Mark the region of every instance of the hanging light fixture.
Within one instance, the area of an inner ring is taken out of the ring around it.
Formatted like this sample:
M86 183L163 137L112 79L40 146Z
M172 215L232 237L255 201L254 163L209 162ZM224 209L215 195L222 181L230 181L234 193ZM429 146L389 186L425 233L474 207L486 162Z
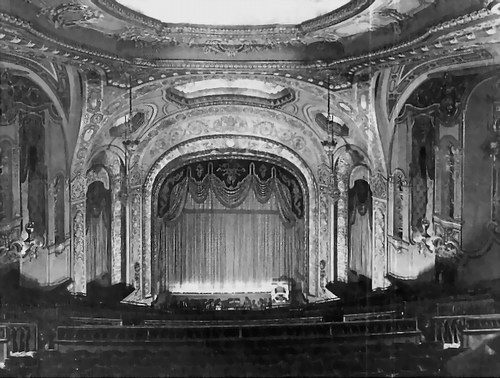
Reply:
M333 154L336 144L333 123L333 117L331 113L330 96L330 76L328 76L327 83L327 125L327 130L330 135L330 139L321 142L327 153L333 156Z
M327 83L327 108L326 125L327 131L329 135L329 139L322 141L322 145L327 153L331 159L331 168L333 173L334 163L334 158L333 156L336 149L338 143L336 138L341 138L344 142L345 147L347 152L352 155L354 153L359 154L354 150L353 150L349 142L344 137L349 135L349 129L345 124L337 122L338 118L333 115L331 111L331 91L330 76L328 76ZM356 156L352 159L358 161L360 157Z
M125 185L120 192L120 198L122 202L126 203L128 198L129 184L130 157L131 153L135 150L139 143L139 140L131 139L130 140L130 136L133 131L133 118L132 95L132 84L131 75L127 74L128 78L129 104L128 115L125 115L125 130L123 143L124 147L124 181Z
M133 132L132 127L133 127L133 123L132 92L132 85L131 76L132 75L128 74L128 79L129 83L128 87L129 91L129 110L128 115L125 116L125 139L123 143L125 147L125 153L127 157L127 150L134 151L140 141L136 140L132 140L129 138L131 133Z

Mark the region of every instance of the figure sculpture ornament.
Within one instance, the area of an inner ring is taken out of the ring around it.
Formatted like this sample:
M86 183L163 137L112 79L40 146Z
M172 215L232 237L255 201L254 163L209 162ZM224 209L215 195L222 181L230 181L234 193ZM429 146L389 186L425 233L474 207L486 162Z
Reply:
M33 235L34 229L34 222L31 221L26 224L25 231L28 236L24 241L20 236L18 240L12 240L7 242L4 246L0 247L0 254L6 253L10 254L14 258L19 259L23 259L28 257L30 262L34 258L38 258L39 249L45 247L45 239L43 236Z
M442 240L442 238L438 236L433 236L428 233L428 230L430 226L430 222L424 218L418 222L416 227L413 227L411 235L410 241L412 245L418 245L419 249L419 253L423 253L427 251L431 253L435 253L439 240Z

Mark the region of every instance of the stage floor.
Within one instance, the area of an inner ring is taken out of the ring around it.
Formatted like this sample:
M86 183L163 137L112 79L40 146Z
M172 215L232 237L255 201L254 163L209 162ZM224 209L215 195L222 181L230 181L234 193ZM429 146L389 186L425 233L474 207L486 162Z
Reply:
M235 309L240 309L245 306L245 303L249 304L251 307L256 309L261 307L261 305L269 306L271 299L271 294L268 292L262 292L246 293L242 292L240 293L172 293L172 299L178 302L181 301L191 303L200 302L211 306L212 303L221 303L221 308L228 310Z

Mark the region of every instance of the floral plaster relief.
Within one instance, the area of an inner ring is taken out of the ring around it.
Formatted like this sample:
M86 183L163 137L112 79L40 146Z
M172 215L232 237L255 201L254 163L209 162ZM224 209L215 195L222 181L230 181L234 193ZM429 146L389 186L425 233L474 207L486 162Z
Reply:
M281 143L302 156L310 166L316 166L325 161L326 155L313 147L321 141L306 125L294 118L277 113L260 109L234 106L230 107L220 107L204 108L199 111L177 116L180 121L173 124L171 119L167 118L157 123L144 137L132 161L138 161L137 156L141 156L140 163L142 167L141 171L145 171L162 153L176 145L189 140L215 135L239 135L254 136Z

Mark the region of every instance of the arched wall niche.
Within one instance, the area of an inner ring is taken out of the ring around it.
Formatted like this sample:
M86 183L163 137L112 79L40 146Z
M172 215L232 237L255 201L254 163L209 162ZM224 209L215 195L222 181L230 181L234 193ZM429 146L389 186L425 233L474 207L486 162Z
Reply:
M352 280L360 282L362 275L371 281L373 274L373 266L372 262L373 258L373 212L371 182L371 173L369 168L365 165L355 165L351 171L349 180L348 197L348 240L349 250L348 265L349 269L348 280Z
M8 110L2 120L2 138L8 138L11 142L9 170L10 182L9 215L1 221L2 235L0 243L0 249L9 249L14 241L28 237L23 227L30 221L35 221L35 233L42 243L36 256L20 260L19 265L23 278L21 285L51 285L69 276L70 243L68 238L69 234L69 207L65 199L68 195L69 185L66 179L69 174L69 163L67 138L68 132L67 113L56 86L56 80L46 72L36 71L31 64L21 58L10 57L7 55L0 60L0 68L2 75L2 110ZM36 157L29 162L30 179L25 177L26 165L26 157Z
M236 161L241 160L252 160L255 164L262 163L272 164L279 167L295 178L299 184L304 201L304 231L301 243L303 247L303 254L304 263L296 272L289 272L295 281L299 283L306 295L310 294L309 275L309 252L310 248L309 239L309 226L311 225L309 203L309 187L306 178L296 165L280 156L267 152L228 148L206 153L191 153L180 156L171 161L159 171L154 180L152 188L151 201L151 218L153 220L157 211L158 199L158 195L161 186L166 178L173 172L181 168L198 162L202 163L207 161L226 160ZM160 293L157 289L160 279L154 269L158 261L159 257L155 248L151 248L151 294L154 296ZM155 225L151 221L151 240L153 241L150 245L155 245Z
M338 199L334 202L332 211L333 215L332 220L334 222L332 243L334 244L334 262L330 267L334 270L335 280L347 283L349 267L348 261L349 257L349 234L348 229L349 225L348 202L348 195L351 173L353 170L355 162L350 152L355 151L359 153L357 149L350 146L343 145L336 150L332 158L334 162L333 165L333 171L335 175L336 186L338 190Z
M164 168L177 161L189 161L189 159L207 159L214 156L227 156L236 155L241 157L270 159L274 161L286 161L304 176L306 186L303 191L309 194L309 202L307 208L307 228L309 229L308 248L309 261L308 266L308 294L315 296L321 295L318 285L319 277L319 262L320 254L328 255L328 251L320 251L318 242L320 238L318 206L319 193L313 172L301 156L285 146L274 141L256 137L238 135L210 136L186 141L167 150L150 168L142 185L134 187L129 198L131 209L131 229L140 229L142 233L141 237L134 238L131 244L129 253L130 265L129 265L131 280L137 288L130 300L144 301L152 295L151 283L151 216L153 184L157 176Z
M371 172L368 166L364 165L356 165L352 170L350 175L349 188L353 188L354 185L356 180L363 180L367 182L368 183L370 183L371 173Z
M85 165L85 174L79 183L82 189L78 188L79 193L87 193L87 189L92 183L97 181L102 182L106 189L110 189L111 215L111 228L110 232L111 244L111 263L110 276L112 284L126 281L125 264L125 234L124 226L125 206L121 196L124 186L124 168L121 156L114 148L98 150ZM82 293L86 292L87 275L86 246L86 201L79 196L78 202L73 204L73 256L71 270L71 274L75 281L73 290Z
M411 81L411 82L398 97L390 115L389 121L390 125L395 125L395 121L399 116L401 111L405 105L406 102L417 88L433 74L462 70L473 68L487 67L488 63L483 60L479 60L465 63L460 63L441 65L439 59L430 62L426 62L415 67L405 74L405 78L415 73L421 71L422 66L433 64L434 68L426 70ZM390 81L390 76L388 75L386 80ZM401 82L404 78L401 78Z
M63 133L66 134L65 129L66 129L68 124L65 111L63 106L59 98L43 79L31 69L25 66L24 66L9 62L0 60L0 69L10 69L18 73L24 73L24 75L30 79L42 89L50 99L54 105L57 110L57 115L62 119L63 125ZM67 142L66 135L65 136L66 144Z
M463 134L462 153L463 185L461 214L463 221L461 228L461 246L464 257L463 264L459 270L459 281L464 282L469 285L474 285L482 281L486 282L496 280L500 277L500 266L498 262L500 254L500 230L498 226L500 216L499 197L500 169L498 148L494 145L500 140L498 132L495 128L500 118L499 106L500 102L500 78L498 71L492 74L483 75L472 89L467 99L466 107L463 116Z
M332 206L332 233L333 257L334 263L331 268L335 270L335 280L347 282L349 266L349 235L348 192L351 185L358 178L366 178L372 192L372 288L386 288L389 284L386 277L388 271L387 258L387 184L387 179L379 172L373 173L373 164L365 153L356 146L343 145L336 150L333 157L336 185L338 189L338 199Z
M389 187L389 205L390 210L389 231L390 250L389 257L390 273L398 278L432 280L435 262L441 258L439 249L435 249L429 242L432 238L456 245L460 245L462 225L462 186L468 184L462 180L463 153L462 148L464 137L464 119L467 112L467 102L471 92L486 73L491 76L492 68L487 66L480 68L476 66L485 64L477 61L464 64L452 64L437 68L434 60L428 67L433 68L414 78L400 95L395 105L391 120L394 129L390 145L390 168L393 173ZM407 72L399 83L408 82L408 76L419 72L423 66L418 66ZM469 225L476 222L464 222Z

